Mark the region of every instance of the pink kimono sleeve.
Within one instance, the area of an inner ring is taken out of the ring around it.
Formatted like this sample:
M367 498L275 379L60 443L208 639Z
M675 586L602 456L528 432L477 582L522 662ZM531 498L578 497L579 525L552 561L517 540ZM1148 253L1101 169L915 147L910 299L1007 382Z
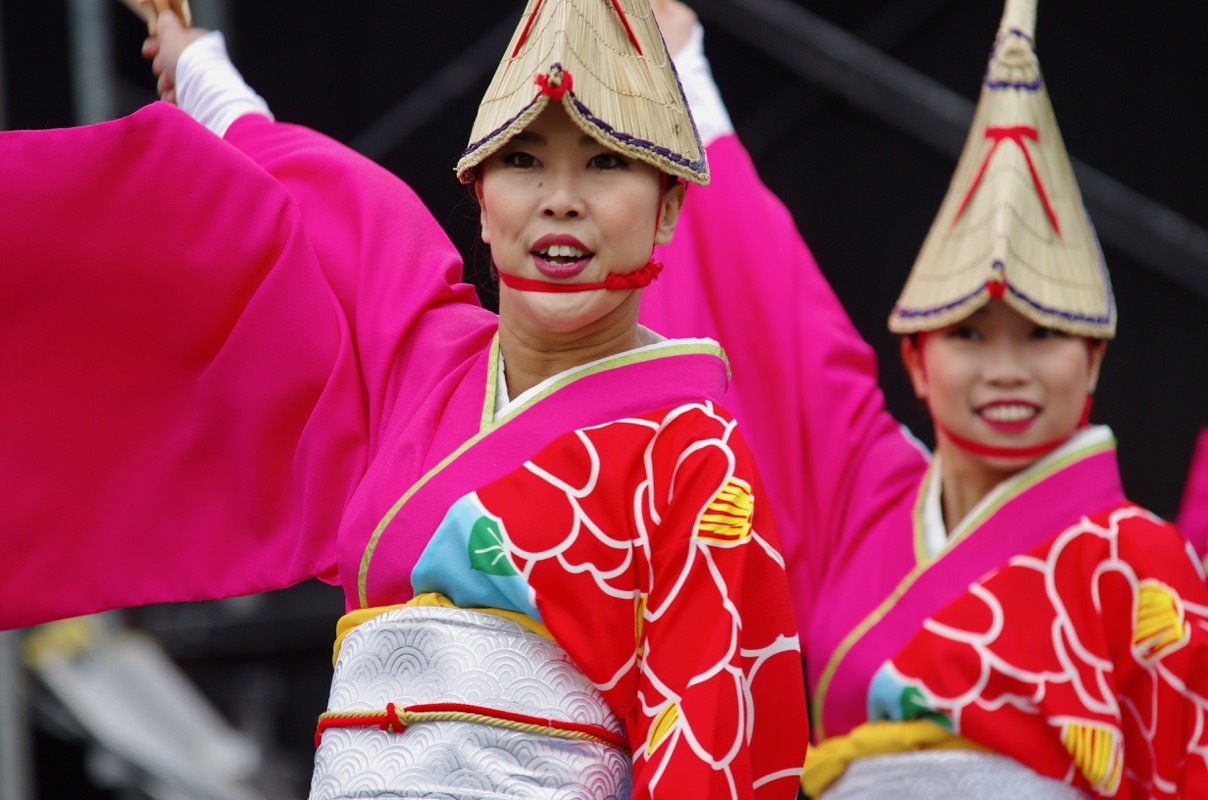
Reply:
M361 369L371 438L384 427L391 413L411 414L410 399L424 397L455 367L486 349L497 326L497 317L479 306L474 287L462 282L462 258L418 196L396 176L338 142L305 127L275 122L251 113L234 122L224 139L238 147L288 190L304 221L308 240L350 326L351 346Z
M720 341L734 372L726 402L741 424L767 484L788 562L795 607L803 631L808 627L816 588L829 560L845 536L859 535L862 520L916 487L927 458L885 410L873 351L860 337L819 270L788 211L762 183L738 138L729 134L709 145L711 185L689 189L673 242L658 254L666 267L658 281L646 290L641 311L643 323L668 336L710 336Z
M166 600L217 597L288 584L330 568L334 553L324 537L364 455L364 413L355 399L357 381L345 322L319 268L289 196L255 165L174 109L159 104L113 122L80 128L0 133L4 191L0 192L0 305L0 358L6 374L0 403L0 486L0 551L5 554L5 579L0 582L0 626L10 627L120 606Z
M376 267L351 249L343 273L311 224L320 217L300 205L290 187L171 107L159 103L118 121L78 129L0 133L4 191L0 195L0 360L6 372L0 403L0 474L0 550L6 557L0 589L0 628L111 608L161 601L217 598L281 587L312 576L334 577L339 518L374 446L371 408L381 409L381 396L370 402L359 359L378 306L423 307L460 297L455 289L401 298L365 292L380 285L357 274ZM391 262L443 277L456 257L414 196L380 183L364 185L360 206L348 210L346 228L377 224L366 209L387 208L415 233L396 242ZM388 346L416 348L418 310L404 308ZM393 401L406 399L396 382Z
M1202 559L1208 558L1208 428L1204 428L1198 436L1178 516L1178 527L1192 544Z

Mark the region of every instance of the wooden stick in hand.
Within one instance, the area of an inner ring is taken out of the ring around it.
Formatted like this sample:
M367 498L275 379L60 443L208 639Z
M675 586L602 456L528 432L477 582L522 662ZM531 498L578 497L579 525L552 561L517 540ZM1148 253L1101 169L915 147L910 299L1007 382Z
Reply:
M169 10L176 14L181 21L183 27L187 28L192 26L191 12L189 6L188 0L120 0L124 5L146 22L150 36L156 36L156 19L162 11Z

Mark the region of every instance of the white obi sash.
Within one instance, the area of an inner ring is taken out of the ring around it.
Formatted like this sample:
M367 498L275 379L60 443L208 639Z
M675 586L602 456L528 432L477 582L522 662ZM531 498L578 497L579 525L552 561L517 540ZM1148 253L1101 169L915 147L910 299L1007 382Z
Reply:
M960 750L922 750L859 758L850 763L843 774L822 793L821 800L873 800L890 797L896 800L1033 800L1089 800L1090 794L1067 784L1042 776L1015 760L998 754Z
M356 627L344 639L335 668L326 718L366 716L374 721L348 727L323 728L310 793L311 800L344 800L348 798L439 798L443 800L481 800L485 798L527 798L531 800L603 800L630 796L631 762L628 753L609 744L457 719L410 722L401 731L393 724L379 724L375 712L444 703L478 706L512 715L597 726L624 740L623 727L595 688L556 643L504 618L463 609L424 606L392 609Z

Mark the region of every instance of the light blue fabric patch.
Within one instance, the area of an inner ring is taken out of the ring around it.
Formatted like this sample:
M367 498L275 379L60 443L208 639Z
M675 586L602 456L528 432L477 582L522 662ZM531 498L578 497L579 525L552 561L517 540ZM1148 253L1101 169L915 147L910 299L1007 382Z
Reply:
M887 720L892 721L929 720L950 731L954 731L954 726L950 717L946 714L931 708L924 693L916 686L903 681L888 664L884 664L877 672L870 684L868 698L868 717L870 721Z
M422 554L412 574L411 581L415 593L436 592L445 595L459 608L492 608L519 612L541 622L531 589L519 574L508 556L506 531L502 522L485 511L472 492L461 498L451 507Z

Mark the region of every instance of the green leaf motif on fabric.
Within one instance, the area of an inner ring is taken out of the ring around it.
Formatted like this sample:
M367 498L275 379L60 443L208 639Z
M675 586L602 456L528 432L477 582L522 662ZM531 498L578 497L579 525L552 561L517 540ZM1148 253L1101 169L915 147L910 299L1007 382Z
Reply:
M510 576L518 574L507 557L503 536L497 521L483 515L472 526L468 542L468 554L471 568L489 575Z
M954 727L950 718L945 714L929 707L922 692L916 687L911 686L903 690L901 696L902 720L928 720L950 731L954 731Z

